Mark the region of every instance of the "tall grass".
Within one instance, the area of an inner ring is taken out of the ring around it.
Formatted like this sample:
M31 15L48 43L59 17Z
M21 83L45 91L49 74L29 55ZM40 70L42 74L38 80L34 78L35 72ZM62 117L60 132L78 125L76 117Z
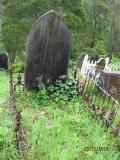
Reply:
M56 103L50 100L48 105L42 106L35 108L34 104L36 103L36 99L31 99L31 103L28 104L25 98L23 92L21 96L22 97L18 97L17 105L21 111L22 117L22 122L24 143L26 144L26 153L25 160L119 160L119 153L115 145L116 140L110 135L109 130L106 132L99 122L91 118L87 105L83 101L83 99L76 96L66 103ZM16 139L14 129L14 121L11 119L9 107L5 108L6 107L0 103L0 160L20 160L16 145ZM9 89L8 82L8 75L4 72L0 72L0 78L2 86L0 84L0 90L1 100L7 98ZM98 151L96 147L106 147L109 149L105 151ZM86 147L89 148L89 150L86 150Z

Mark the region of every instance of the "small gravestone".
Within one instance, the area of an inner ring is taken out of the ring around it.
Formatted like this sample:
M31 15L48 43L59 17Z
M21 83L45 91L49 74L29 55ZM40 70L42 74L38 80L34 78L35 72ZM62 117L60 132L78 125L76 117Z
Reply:
M100 59L99 59L96 65L96 73L101 73L102 71L103 69L104 71L105 65L105 60L106 59L102 58Z
M28 36L27 44L26 49L26 56L25 77L25 88L28 90L34 89L38 89L38 86L43 82L46 86L48 83L52 83L57 79L61 79L61 77L65 79L67 76L68 63L69 61L71 50L71 36L67 26L65 24L62 18L54 11L50 11L44 15L39 18L33 26Z
M101 87L105 90L110 94L113 96L111 97L113 97L120 102L120 72L116 71L109 71L106 70L102 71L102 72L100 76L102 79L102 84L99 84L100 86Z
M3 53L4 54L0 54L0 70L2 68L7 69L8 67L8 56L7 55Z
M77 68L81 70L83 63L85 55L86 54L82 54L79 58L77 64Z

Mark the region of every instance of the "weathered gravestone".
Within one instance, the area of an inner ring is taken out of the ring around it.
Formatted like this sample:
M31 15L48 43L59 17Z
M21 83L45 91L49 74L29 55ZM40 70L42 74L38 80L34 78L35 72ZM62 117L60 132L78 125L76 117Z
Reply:
M44 15L39 18L33 26L28 36L26 51L26 56L25 77L25 86L26 90L37 89L40 84L43 83L46 85L53 82L57 79L63 78L64 80L67 76L67 72L71 49L71 36L69 31L67 27L61 17L54 11L50 11Z
M100 58L97 63L96 66L96 73L101 73L102 71L103 69L104 71L105 65L105 59L104 58Z
M102 79L102 83L97 82L99 83L97 84L101 86L99 87L101 87L105 90L110 94L111 94L112 98L113 97L120 102L120 72L116 71L109 71L106 70L102 71L102 72L100 76L101 78L99 79Z
M0 70L2 68L7 69L8 67L8 56L7 55L3 53L4 54L0 54Z

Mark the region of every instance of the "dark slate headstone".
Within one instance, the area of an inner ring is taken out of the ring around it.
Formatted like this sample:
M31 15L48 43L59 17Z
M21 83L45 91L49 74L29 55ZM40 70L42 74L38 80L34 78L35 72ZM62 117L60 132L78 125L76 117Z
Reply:
M69 31L67 27L61 17L54 11L50 11L44 15L39 18L33 26L28 36L27 44L26 49L26 56L25 77L25 88L28 90L34 89L38 89L38 86L43 82L46 86L48 83L52 83L57 79L61 79L61 77L67 77L67 73L68 65L69 60L71 51L71 36Z
M77 62L77 68L81 70L83 63L85 55L86 54L82 54L79 58Z
M0 70L2 68L7 69L8 67L8 56L7 55L3 53L4 54L0 54Z

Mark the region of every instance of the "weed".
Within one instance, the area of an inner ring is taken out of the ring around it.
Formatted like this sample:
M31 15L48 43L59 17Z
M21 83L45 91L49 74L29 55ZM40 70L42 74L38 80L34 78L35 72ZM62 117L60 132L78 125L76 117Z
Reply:
M44 105L48 105L50 99L51 100L55 102L64 103L66 103L72 100L72 98L76 97L78 94L76 85L76 81L75 80L70 78L71 79L66 80L64 84L61 80L56 80L54 84L51 84L46 87L45 87L43 83L39 88L39 91L38 92L34 91L29 93L28 96L28 102L34 106L34 107Z

